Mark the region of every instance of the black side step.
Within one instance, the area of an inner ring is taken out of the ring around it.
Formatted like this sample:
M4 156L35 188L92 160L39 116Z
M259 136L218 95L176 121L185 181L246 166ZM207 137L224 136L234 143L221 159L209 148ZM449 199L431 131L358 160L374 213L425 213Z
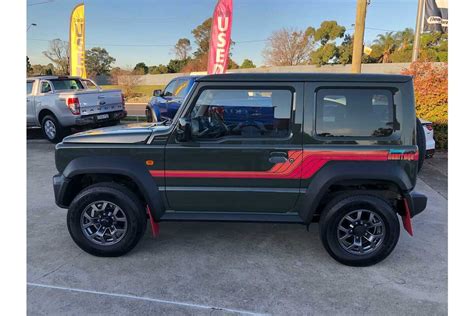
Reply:
M285 223L304 224L298 214L295 213L291 214L269 213L248 213L226 212L186 212L182 211L178 212L174 211L166 211L158 221L193 221L216 222L248 222L271 223Z

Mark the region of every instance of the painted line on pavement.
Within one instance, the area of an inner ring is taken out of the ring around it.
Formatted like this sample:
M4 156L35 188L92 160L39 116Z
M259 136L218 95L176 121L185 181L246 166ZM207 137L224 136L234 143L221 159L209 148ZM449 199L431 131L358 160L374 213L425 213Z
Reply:
M257 313L248 311L228 308L210 306L198 304L166 300L147 297L144 297L126 294L115 293L111 293L99 291L89 290L74 288L58 286L43 284L26 282L28 286L59 290L75 292L91 294L102 295L114 297L124 298L152 302L166 304L188 307L203 309L218 310L249 315L269 315L267 314Z

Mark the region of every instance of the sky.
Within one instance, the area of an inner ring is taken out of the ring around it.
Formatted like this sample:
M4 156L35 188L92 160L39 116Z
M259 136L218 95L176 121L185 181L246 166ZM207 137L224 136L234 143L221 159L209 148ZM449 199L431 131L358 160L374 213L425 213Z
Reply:
M132 67L139 62L145 62L148 66L168 63L169 59L174 58L172 48L179 38L188 37L193 45L193 52L196 48L191 30L212 15L217 0L85 0L86 30L86 49L99 46L105 48L116 60L114 66L125 67ZM353 33L357 0L234 0L233 26L231 38L236 42L232 51L232 58L240 65L245 58L251 59L258 66L263 65L262 51L265 46L265 41L273 31L283 28L304 30L309 26L318 27L323 20L333 20L346 27L348 33ZM70 14L75 5L82 1L76 0L27 0L27 24L37 23L27 31L27 53L32 64L48 64L48 59L41 53L48 48L48 41L57 38L67 41ZM379 33L402 30L407 27L415 29L417 4L417 0L371 0L367 10L365 43L369 45Z

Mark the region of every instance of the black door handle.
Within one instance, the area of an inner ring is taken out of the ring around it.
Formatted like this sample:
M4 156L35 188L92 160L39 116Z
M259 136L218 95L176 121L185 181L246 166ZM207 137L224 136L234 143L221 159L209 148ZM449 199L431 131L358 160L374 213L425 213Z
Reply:
M269 162L272 163L284 163L288 161L288 156L286 152L271 152L270 155Z

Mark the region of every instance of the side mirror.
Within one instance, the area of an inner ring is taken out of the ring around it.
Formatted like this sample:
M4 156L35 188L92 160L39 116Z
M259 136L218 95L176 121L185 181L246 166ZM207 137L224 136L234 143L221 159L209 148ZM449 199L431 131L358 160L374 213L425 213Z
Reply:
M185 142L191 139L191 123L189 118L181 118L178 120L177 133L177 140L181 142Z
M156 97L161 96L162 92L162 90L160 89L155 90L153 92L153 96Z

